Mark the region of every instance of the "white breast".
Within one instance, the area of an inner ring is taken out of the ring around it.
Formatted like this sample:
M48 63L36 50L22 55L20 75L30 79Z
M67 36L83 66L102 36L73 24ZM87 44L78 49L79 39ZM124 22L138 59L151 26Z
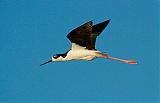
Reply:
M80 49L78 50L70 50L67 55L65 59L68 60L91 60L95 58L95 52L94 54L95 50L94 50Z
M82 46L75 44L77 43L72 43L72 45L71 49L67 54L67 56L62 60L91 60L95 58L100 56L101 54L101 52L94 50L89 50L85 48L87 47L82 47Z

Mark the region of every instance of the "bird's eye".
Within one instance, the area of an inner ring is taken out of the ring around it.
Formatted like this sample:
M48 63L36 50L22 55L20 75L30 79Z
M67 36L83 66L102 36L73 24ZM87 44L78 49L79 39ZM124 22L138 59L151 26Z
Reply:
M52 57L56 58L58 56L56 55Z
M56 55L52 57L55 59L57 59L59 57Z

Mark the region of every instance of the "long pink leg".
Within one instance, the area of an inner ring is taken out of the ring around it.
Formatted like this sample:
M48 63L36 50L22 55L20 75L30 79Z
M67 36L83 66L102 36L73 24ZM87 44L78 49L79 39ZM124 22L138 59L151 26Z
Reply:
M106 58L114 60L117 60L125 63L132 64L137 64L137 62L133 60L125 60L121 59L108 56L102 56L102 58Z

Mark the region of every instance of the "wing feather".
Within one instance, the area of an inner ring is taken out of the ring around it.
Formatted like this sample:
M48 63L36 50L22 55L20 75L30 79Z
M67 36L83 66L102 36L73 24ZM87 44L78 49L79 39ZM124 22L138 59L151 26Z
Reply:
M100 35L100 34L108 24L110 21L111 20L107 20L103 22L95 25L93 27L92 23L93 25L92 21L90 21L76 28L70 32L67 36L67 38L73 43L71 44L75 43L76 45L80 45L79 46L84 48L85 47L87 49L95 49L96 37ZM75 48L75 45L73 46L72 44L72 50L73 48L74 46Z

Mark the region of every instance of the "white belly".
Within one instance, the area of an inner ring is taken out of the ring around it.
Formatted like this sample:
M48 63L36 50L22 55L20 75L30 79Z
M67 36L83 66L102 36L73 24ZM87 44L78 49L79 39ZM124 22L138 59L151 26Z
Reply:
M96 56L88 56L80 58L80 60L92 60L96 58Z
M97 51L93 50L81 49L83 50L70 50L67 55L65 59L68 60L91 60L95 58L96 58L95 52Z

